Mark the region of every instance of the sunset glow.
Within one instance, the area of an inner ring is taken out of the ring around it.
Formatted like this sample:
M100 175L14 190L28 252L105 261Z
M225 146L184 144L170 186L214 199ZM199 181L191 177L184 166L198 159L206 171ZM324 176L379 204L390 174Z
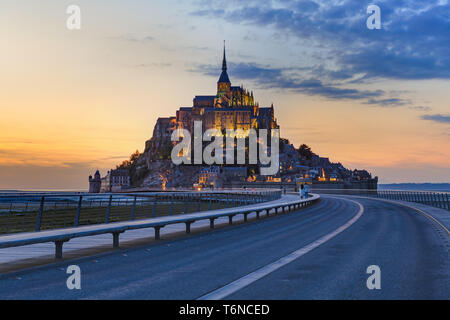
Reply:
M319 66L314 52L330 54L311 39L287 32L275 24L263 27L253 20L237 23L231 18L201 14L205 4L200 1L97 1L76 1L82 10L83 23L80 31L68 31L65 26L67 1L42 1L38 3L20 0L0 4L0 49L2 53L0 84L0 189L87 189L87 176L97 169L105 172L129 157L136 149L143 151L145 141L150 138L157 118L173 115L179 107L191 105L194 94L215 93L221 61L223 39L227 39L227 55L231 80L252 90L262 106L276 105L276 117L281 129L281 135L297 147L305 142L317 153L350 168L366 168L382 182L450 182L450 138L449 121L444 121L450 112L449 79L441 75L407 79L379 75L367 81L339 83L336 87L371 92L381 90L386 93L375 102L369 99L337 98L329 95L270 84L272 79L262 82L260 73L244 78L238 68L257 66L268 74L270 69L283 69L283 75L297 74L288 79L297 79L303 67ZM392 103L393 99L402 99L403 103ZM330 43L339 53L337 43ZM328 68L336 70L331 60ZM342 52L353 48L340 48ZM210 68L218 71L212 75Z

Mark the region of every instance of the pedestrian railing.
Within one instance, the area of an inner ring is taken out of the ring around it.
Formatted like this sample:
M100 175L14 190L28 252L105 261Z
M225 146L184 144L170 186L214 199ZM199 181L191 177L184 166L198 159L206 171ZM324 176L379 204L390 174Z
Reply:
M184 223L186 227L186 233L191 233L191 224L201 220L209 220L211 229L215 228L215 220L221 218L228 217L230 226L233 222L233 218L237 215L243 215L245 223L249 214L255 213L258 220L261 216L261 212L267 215L285 213L311 205L321 198L317 195L310 195L312 196L304 200L297 197L270 202L255 203L231 208L225 208L217 210L208 211L159 217L134 221L128 221L95 225L74 227L65 229L51 230L36 232L21 233L10 235L0 237L0 248L16 247L39 243L51 242L55 242L55 259L61 259L63 254L63 244L73 238L90 236L110 233L113 237L113 248L119 247L119 235L126 231L139 229L154 228L155 241L160 239L160 230L168 225ZM281 191L264 193L270 199L275 200L275 197L281 198Z
M282 196L280 191L248 191L236 191L210 192L164 192L125 194L27 194L0 195L0 235L78 227L82 226L124 221L130 221L156 217L167 216L227 208L258 203L278 199Z
M360 189L320 189L314 188L313 191L322 194L335 194L354 195L367 196L385 199L405 201L419 203L439 208L446 210L450 210L450 194L447 192L423 191L413 191L391 190L382 190Z

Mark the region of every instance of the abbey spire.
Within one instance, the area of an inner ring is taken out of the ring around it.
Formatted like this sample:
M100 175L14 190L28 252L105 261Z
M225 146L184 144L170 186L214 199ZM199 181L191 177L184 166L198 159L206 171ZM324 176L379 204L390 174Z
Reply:
M227 72L226 54L225 41L224 42L224 46L223 59L222 70L223 72Z
M222 72L218 81L217 91L217 95L220 97L231 89L231 83L228 76L227 72L226 51L225 44L225 40L224 43L223 59L222 68Z

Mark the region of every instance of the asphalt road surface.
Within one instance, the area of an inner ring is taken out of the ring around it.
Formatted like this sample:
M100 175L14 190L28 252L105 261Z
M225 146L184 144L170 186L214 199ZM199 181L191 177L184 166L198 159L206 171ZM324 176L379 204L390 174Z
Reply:
M438 227L423 215L409 208L373 199L322 196L322 200L311 207L287 214L270 217L248 223L200 234L195 234L175 240L162 241L151 245L50 265L0 277L0 299L191 299L206 298L239 299L450 299L450 266L448 236L438 232ZM81 268L81 290L69 290L66 285L67 277L66 268L73 264ZM371 264L379 266L381 273L381 289L368 290L366 283L369 275L366 271Z

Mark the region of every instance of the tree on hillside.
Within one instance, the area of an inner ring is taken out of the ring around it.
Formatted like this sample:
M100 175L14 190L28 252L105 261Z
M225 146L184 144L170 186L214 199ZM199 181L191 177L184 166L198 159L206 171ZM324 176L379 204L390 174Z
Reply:
M116 169L127 169L131 179L131 186L140 186L145 177L148 175L149 170L145 163L143 163L141 158L142 154L137 150L130 156L129 160L124 160L120 165L116 166Z
M130 169L140 156L141 155L137 149L130 157L129 160L124 160L121 164L116 166L116 169Z
M132 163L138 159L140 155L139 151L137 150L136 149L135 153L133 153L130 157L130 162L132 162Z
M307 160L311 160L314 154L309 146L305 144L302 144L298 149L298 151L301 157L307 159Z

